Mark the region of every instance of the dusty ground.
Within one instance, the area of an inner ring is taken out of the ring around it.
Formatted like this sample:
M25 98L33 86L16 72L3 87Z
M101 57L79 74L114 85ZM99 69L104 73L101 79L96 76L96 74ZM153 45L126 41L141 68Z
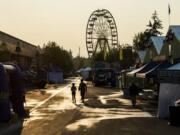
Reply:
M52 92L55 95L45 102L39 102L43 104L41 104L34 109L32 109L30 118L21 122L20 128L9 135L74 135L180 135L180 128L168 126L167 121L157 119L154 115L155 109L144 101L138 100L138 108L132 108L129 100L123 98L122 93L118 90L113 89L109 88L95 88L90 84L88 84L88 92L86 96L86 104L81 104L80 99L79 92L77 92L77 104L73 104L71 100L71 96L70 87L58 88ZM79 81L75 81L77 86L78 86Z
M152 106L146 105L146 102L139 101L136 109L132 108L129 100L123 98L122 93L117 90L114 90L106 88L94 88L91 86L89 86L88 100L86 102L85 106L79 110L81 112L74 120L74 121L68 124L63 131L62 135L161 135L180 135L180 128L172 127L167 125L167 121L157 119L154 115Z
M40 102L46 99L59 89L64 87L68 84L50 84L52 85L47 84L45 89L41 89L27 90L26 95L26 105L25 103L26 109L30 110L34 107Z

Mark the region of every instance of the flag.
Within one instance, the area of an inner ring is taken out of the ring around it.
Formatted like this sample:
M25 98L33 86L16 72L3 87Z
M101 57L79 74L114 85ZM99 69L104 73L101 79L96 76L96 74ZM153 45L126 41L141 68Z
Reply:
M171 12L170 5L171 4L168 4L168 12L169 16Z

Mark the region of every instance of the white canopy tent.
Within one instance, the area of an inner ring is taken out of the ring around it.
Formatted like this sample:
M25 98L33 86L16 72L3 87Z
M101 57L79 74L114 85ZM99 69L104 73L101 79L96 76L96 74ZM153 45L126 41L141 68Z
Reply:
M87 68L82 68L76 71L76 73L80 74L83 78L84 80L85 78L85 80L89 78L90 73L92 69L89 67L85 67Z
M83 78L84 80L85 78L85 80L89 78L90 73L92 69L89 67L87 67L83 69L81 73L81 74Z
M80 74L84 69L82 68L78 70L75 72Z

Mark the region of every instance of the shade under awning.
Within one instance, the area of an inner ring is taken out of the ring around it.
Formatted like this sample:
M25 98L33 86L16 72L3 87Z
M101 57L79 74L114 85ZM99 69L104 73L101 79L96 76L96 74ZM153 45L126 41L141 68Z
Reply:
M138 73L137 72L137 77L144 78L150 78L157 77L157 73L159 70L167 68L171 66L171 64L167 61L166 61L159 63L155 63L149 67L149 69L142 71Z
M138 72L136 76L142 78L146 78L148 76L146 75L154 71L155 69L156 71L156 68L160 65L156 65L155 67L146 72L139 73Z
M135 76L135 74L141 70L146 66L148 65L146 64L144 65L143 66L139 68L134 70L127 73L127 76L133 76L131 77Z
M158 73L158 71L162 70L163 69L169 68L169 67L173 65L169 62L167 61L163 61L165 62L160 63L160 65L156 68L150 72L146 74L146 77L153 78L153 77L157 77Z
M147 73L151 72L155 67L156 69L159 64L158 62L150 62L146 64L148 65L143 68L143 69L136 73L136 76L142 78L143 77L144 78L146 73Z

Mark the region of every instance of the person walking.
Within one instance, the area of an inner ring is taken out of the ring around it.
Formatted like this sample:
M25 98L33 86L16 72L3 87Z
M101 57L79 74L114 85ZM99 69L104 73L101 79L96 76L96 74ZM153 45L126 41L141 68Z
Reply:
M136 96L138 95L139 91L138 87L137 87L133 82L129 88L129 92L131 99L133 108L134 107L136 107Z
M72 102L75 103L76 103L76 93L77 87L76 89L75 83L72 83L71 91L72 93Z
M79 89L81 96L81 100L83 104L84 102L85 94L87 91L87 86L83 81L83 79L81 79L81 83L79 85Z

